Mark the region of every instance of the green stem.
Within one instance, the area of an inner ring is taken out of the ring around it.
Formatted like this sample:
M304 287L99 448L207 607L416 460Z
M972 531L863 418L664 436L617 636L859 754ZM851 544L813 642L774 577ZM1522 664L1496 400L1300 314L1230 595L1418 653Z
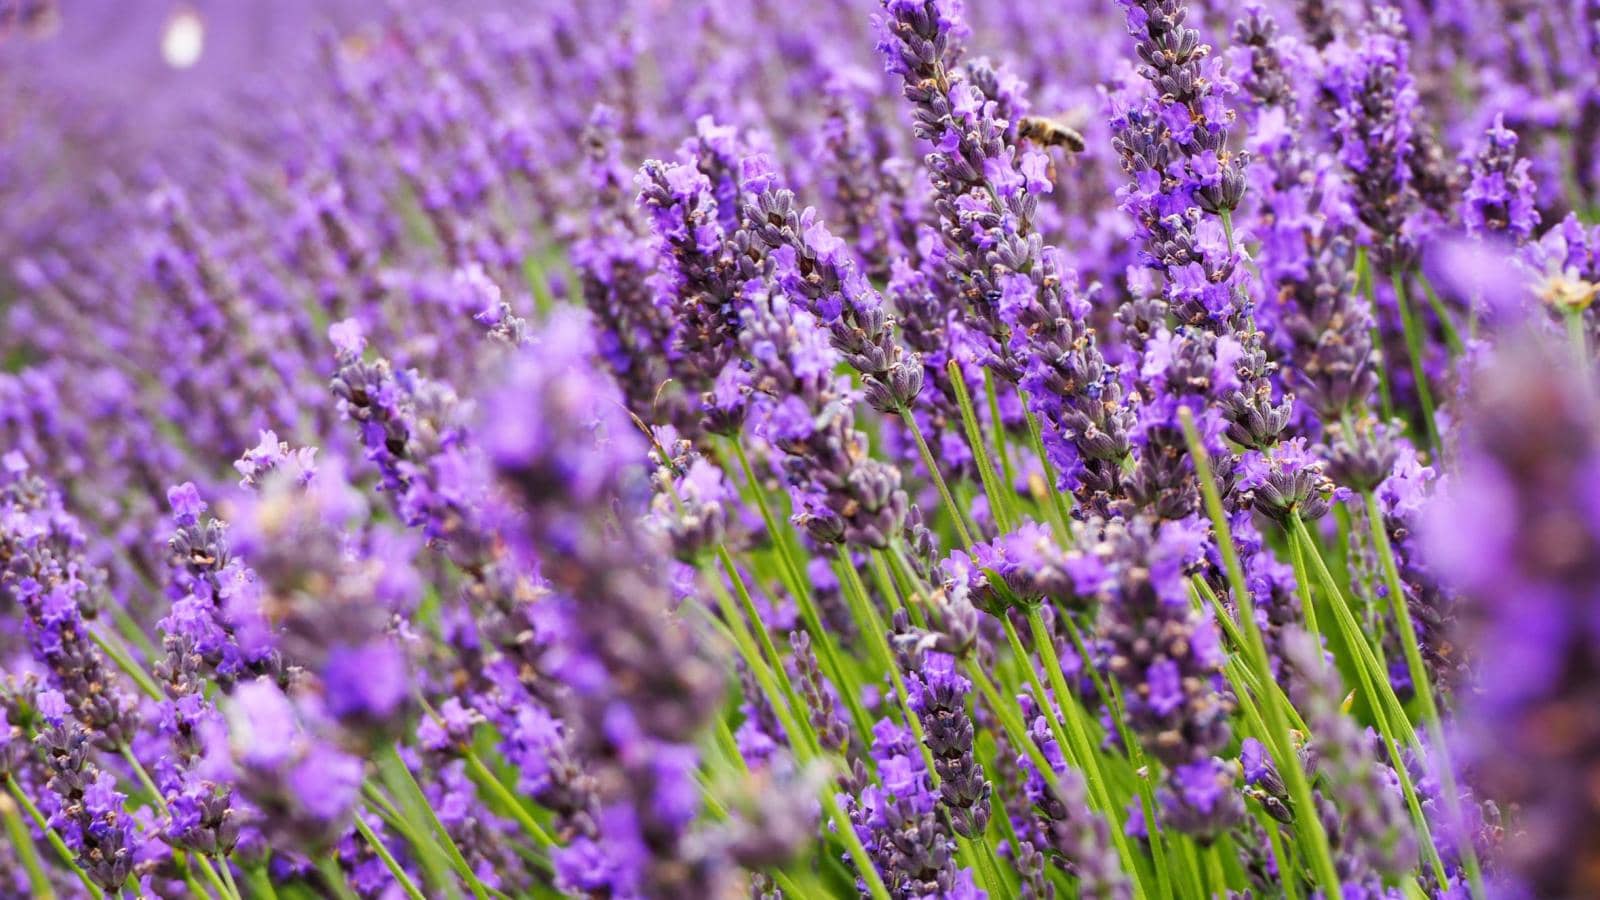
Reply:
M411 900L427 900L410 876L398 863L378 835L374 833L358 812L354 818L354 826L382 861Z
M860 685L843 663L831 631L825 628L797 561L792 556L784 536L787 530L780 528L767 501L765 493L743 448L738 442L730 440L728 444L732 447L758 508L768 535L780 559L780 567L786 574L786 586L795 600L803 621L812 637L822 669L833 682L845 704L858 734L867 735L871 733L871 720L862 704Z
M903 675L893 652L887 641L888 630L871 601L856 569L841 557L839 569L842 573L841 583L845 585L845 596L856 606L853 611L858 623L867 623L866 631L879 654L883 656L904 719L912 732L925 761L929 775L937 785L934 756L928 747L920 717L913 711Z
M1460 356L1465 350L1449 310L1433 288L1430 281L1422 271L1418 270L1416 274L1420 285L1429 304L1440 324L1448 348L1453 356Z
M330 854L317 857L314 863L316 869L327 883L330 890L341 900L361 900L349 883L335 856Z
M738 750L736 740L725 717L719 716L714 719L713 730L713 738L722 754L737 771L741 775L747 775L749 771L743 756Z
M398 746L391 746L386 752L394 757L393 765L408 793L425 814L434 835L460 876L465 879L476 900L487 900L489 892L473 870L462 852L437 814L432 803L428 802L424 793L409 768L399 756Z
M807 719L804 731L796 721L745 629L743 620L732 607L732 602L720 585L713 585L713 591L724 606L724 615L732 618L733 633L752 673L787 733L801 738L792 742L791 746L802 765L821 755ZM854 825L838 804L831 785L824 785L820 792L820 797L868 888L875 900L891 900L886 887L854 829Z
M1373 323L1370 328L1372 345L1376 349L1377 372L1381 404L1385 420L1394 419L1393 401L1390 386L1392 380L1388 371L1388 355L1384 352L1381 331L1377 323L1377 308L1375 290L1375 280L1367 247L1357 247L1355 268L1358 281L1358 289L1363 290L1373 317Z
M839 834L874 900L892 900L886 886L848 816L844 813L830 787L826 787L820 792L822 801L836 825Z
M1040 426L1035 416L1027 407L1028 396L1024 392L1022 397L1029 430L1030 440L1040 463L1044 474L1046 501L1045 505L1058 542L1064 546L1072 539L1070 507L1071 495L1062 491L1057 484L1058 476L1044 448Z
M1226 896L1228 887L1227 879L1222 866L1219 851L1217 845L1212 845L1203 851L1209 883L1213 896Z
M1014 531L1015 525L1011 518L1010 506L1006 492L999 483L999 479L987 450L961 370L956 360L951 360L946 367L956 395L963 425L969 444L973 449L975 459L994 521L1002 531Z
M32 896L41 900L54 900L55 893L45 872L34 841L21 817L17 804L8 797L0 794L0 817L3 821L7 835L28 874Z
M1297 877L1295 869L1285 852L1279 826L1275 819L1265 818L1261 823L1268 836L1277 869L1286 900L1299 900Z
M1316 615L1314 599L1311 590L1309 571L1298 541L1290 540L1291 561L1296 581L1296 591L1301 604L1304 622L1308 632L1319 647L1323 645L1323 639Z
M985 699L1014 746L1025 754L1052 791L1059 791L1059 776L1028 733L1022 722L1014 702L1009 703L1004 700L987 672L971 658L963 660L963 669ZM1121 829L1114 826L1109 829L1114 844L1130 877L1136 897L1144 897L1137 870ZM1062 746L1063 755L1068 749Z
M981 836L977 839L962 839L977 851L975 855L982 880L988 888L989 896L998 898L1009 895L1008 884L1002 875L1000 863L994 853L987 836Z
M92 640L112 659L114 663L128 675L144 693L152 699L160 701L165 699L165 695L150 676L138 664L110 639L94 628L88 629Z
M1094 748L1083 731L1073 694L1066 687L1050 636L1036 608L1028 609L1027 616L1035 645L1045 660L1045 668L1062 712L1072 725L1070 732L1064 725L1038 676L1037 669L1008 616L1003 614L1000 618L1014 655L1018 660L1035 694L1037 702L1063 754L1083 770L1088 792L1094 803L1109 820L1111 836L1134 887L1136 895L1145 896L1138 865L1123 830L1118 809L1112 800Z
M163 817L170 818L170 811L162 794L151 777L133 753L130 747L126 744L120 744L117 751L129 765L143 787L153 798L155 804Z
M220 877L217 872L204 857L197 854L189 858L195 859L207 881L217 892L220 897L241 900L236 890L230 890Z
M419 788L413 791L415 784L405 763L391 746L377 755L375 761L378 773L383 783L392 794L406 826L405 834L416 850L416 861L428 883L440 891L453 897L459 896L459 892L453 880L449 879L445 872L449 865L447 856L430 837L426 823L428 801Z
M137 644L147 657L154 658L160 653L123 606L113 601L107 604L116 623L118 630L125 639Z
M1156 802L1149 769L1146 765L1142 746L1136 741L1128 727L1119 691L1114 684L1108 686L1095 665L1091 663L1092 658L1072 617L1063 610L1057 610L1077 653L1093 683L1101 703L1109 710L1120 740L1128 755L1128 760L1135 774L1136 786L1147 822L1157 822ZM1149 844L1154 864L1158 895L1164 898L1173 896L1167 864L1164 836L1158 828L1150 833Z
M1291 515L1291 541L1297 541L1304 552L1316 561L1324 592L1329 593L1342 638L1356 657L1355 670L1362 689L1368 697L1379 733L1383 736L1386 747L1429 863L1440 883L1445 883L1443 864L1433 839L1429 822L1424 816L1396 735L1403 735L1421 758L1421 748L1404 710L1393 691L1385 665L1372 653L1355 620L1321 558L1307 529L1296 513ZM1454 777L1440 772L1442 786L1453 793ZM1447 807L1458 813L1457 804L1447 797ZM1429 735L1436 737L1442 749L1443 735L1436 732Z
M744 580L726 546L719 543L716 548L716 553L733 586L748 623L749 630L754 632L760 648L787 704L807 726L804 735L813 747L819 746L816 739L803 715L804 707L784 666L782 657L771 640L770 631L763 621Z
M1200 598L1209 604L1215 618L1219 622L1232 645L1239 649L1239 658L1229 661L1226 665L1239 666L1241 660L1248 662L1247 649L1247 638L1240 632L1237 624L1222 606L1220 600L1199 575L1192 577L1190 584ZM1278 695L1280 704L1288 718L1289 727L1305 732L1310 731L1281 688L1276 682L1266 686L1257 683L1252 669L1239 668L1238 674L1255 694L1261 694L1267 689L1271 689Z
M1254 603L1232 538L1227 516L1214 481L1208 455L1196 427L1192 411L1182 406L1179 416L1206 508L1212 523L1249 648L1245 656L1263 690L1263 702L1266 712L1263 728L1263 738L1285 780L1296 806L1306 812L1296 817L1296 824L1326 896L1339 897L1343 895L1327 834L1317 815L1305 770L1288 732L1288 719L1280 693L1268 687L1274 684L1264 640L1254 614Z
M1015 496L1016 476L1011 460L1009 444L1006 438L1005 426L1001 414L993 373L987 368L984 373L984 388L994 434L995 451L1000 463L1000 472L1004 479L1004 487L1008 492L1008 498Z
M796 751L811 755L820 752L820 743L803 712L805 708L792 700L792 695L779 686L750 633L749 625L720 584L711 584L712 593L717 599L735 642L736 649L767 698Z
M1404 273L1397 269L1390 273L1392 286L1394 291L1422 413L1428 445L1436 451L1441 446L1437 430L1431 389L1428 382L1422 344L1423 334L1410 308L1404 283Z
M1218 213L1223 226L1230 258L1236 258L1238 253L1231 209L1220 209ZM1243 309L1247 300L1243 280L1237 280L1233 292L1235 299ZM1250 332L1256 332L1255 322L1252 311L1247 316L1248 327Z
M882 594L893 602L892 611L905 610L912 624L919 628L927 628L927 622L919 605L908 600L903 601L899 599L900 593L886 562L887 550L873 550L870 555L874 580Z
M924 465L934 483L949 514L963 548L971 548L973 541L962 511L954 499L947 484L914 416L908 408L902 407L899 413L913 437Z
M1570 308L1564 311L1563 316L1568 337L1577 360L1582 364L1587 365L1590 355L1585 325L1583 318L1583 310Z
M1184 878L1184 884L1192 898L1206 898L1210 896L1206 891L1203 876L1196 858L1195 844L1188 836L1180 833L1174 836L1175 856L1183 863L1178 867Z
M254 900L278 900L278 896L265 866L255 866L246 870L248 882L251 886Z
M1454 782L1454 767L1448 756L1448 746L1444 739L1440 713L1434 696L1430 677L1420 653L1420 645L1405 596L1394 552L1385 527L1382 509L1374 493L1368 490L1364 495L1369 529L1382 565L1390 599L1391 610L1401 632L1402 642L1410 676L1423 711L1424 721L1429 733L1430 741L1441 756L1440 775L1450 813L1457 824L1463 823L1459 803L1459 793ZM1470 841L1462 841L1461 853L1474 897L1482 897L1483 889L1478 861Z
M226 860L219 854L216 859L217 866L228 889L236 900L243 900L243 896L231 871L231 867Z
M1387 671L1361 633L1359 625L1317 550L1314 542L1297 512L1290 511L1291 539L1297 539L1309 558L1326 594L1342 639L1355 657L1358 674L1364 674L1368 688L1377 694L1371 699L1375 708L1379 702L1407 745L1420 753L1422 748L1388 677Z
M1025 612L1034 644L1039 654L1051 688L1072 742L1091 781L1090 786L1091 792L1097 790L1107 812L1114 813L1116 808L1112 803L1108 785L1101 769L1097 753L1086 732L1080 715L1076 696L1066 684L1059 657L1055 649L1053 639L1036 606L1031 606ZM1041 693L1040 704L1050 719L1056 718L1047 696ZM1007 634L1012 639L1014 652L1023 649L1013 627ZM1023 651L1028 669L1033 669L1031 660Z
M539 824L522 804L484 764L475 754L469 751L464 756L469 774L480 787L488 790L499 802L504 811L519 823L523 829L540 847L547 848L555 846L555 841Z

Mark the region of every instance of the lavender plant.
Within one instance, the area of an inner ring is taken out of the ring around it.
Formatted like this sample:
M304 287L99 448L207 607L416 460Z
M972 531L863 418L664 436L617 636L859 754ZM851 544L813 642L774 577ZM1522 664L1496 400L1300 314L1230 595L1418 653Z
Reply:
M1600 314L1600 34L1592 4L1160 0L768 2L400 3L198 4L97 16L92 4L0 3L0 897L129 898L820 898L1580 897L1600 893L1594 721Z

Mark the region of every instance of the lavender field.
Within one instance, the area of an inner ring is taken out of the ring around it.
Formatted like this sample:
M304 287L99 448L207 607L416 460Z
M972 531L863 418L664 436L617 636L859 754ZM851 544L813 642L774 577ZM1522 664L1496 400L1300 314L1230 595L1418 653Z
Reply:
M788 900L792 899L1600 898L1600 119L1600 0L389 0L0 0L0 898Z

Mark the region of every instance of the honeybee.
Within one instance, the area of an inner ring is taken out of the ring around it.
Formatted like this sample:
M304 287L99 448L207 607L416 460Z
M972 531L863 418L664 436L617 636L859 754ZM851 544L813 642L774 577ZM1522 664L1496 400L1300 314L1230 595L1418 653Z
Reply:
M1022 117L1018 123L1018 138L1030 140L1045 147L1061 147L1072 153L1080 153L1086 149L1085 139L1079 131L1066 123L1063 116L1051 117L1029 115Z

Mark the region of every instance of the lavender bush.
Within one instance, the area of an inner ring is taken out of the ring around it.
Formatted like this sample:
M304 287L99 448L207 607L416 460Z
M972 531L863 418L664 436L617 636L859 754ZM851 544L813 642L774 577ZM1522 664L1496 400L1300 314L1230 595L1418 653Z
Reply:
M610 0L447 4L199 4L135 12L29 0L0 3L0 849L0 898L815 898L1584 897L1600 895L1600 313L1600 11L1586 2L824 0L806 4Z

